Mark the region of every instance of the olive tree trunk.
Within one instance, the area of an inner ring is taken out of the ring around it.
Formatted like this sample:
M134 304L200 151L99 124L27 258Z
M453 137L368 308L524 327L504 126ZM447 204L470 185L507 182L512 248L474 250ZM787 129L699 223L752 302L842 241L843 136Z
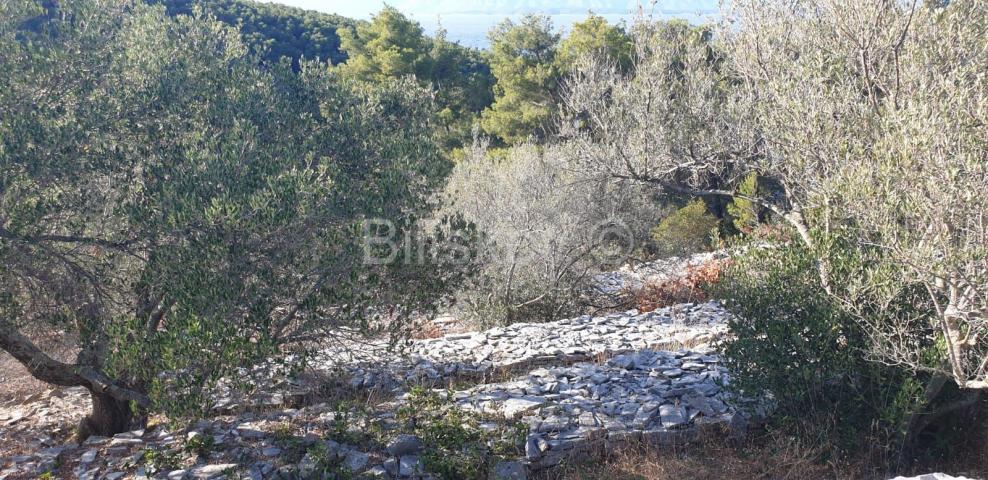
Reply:
M129 401L118 399L104 392L99 392L89 389L92 401L92 411L88 416L81 420L77 433L80 440L93 435L104 436L108 437L113 435L131 430L140 426L136 423L137 417Z

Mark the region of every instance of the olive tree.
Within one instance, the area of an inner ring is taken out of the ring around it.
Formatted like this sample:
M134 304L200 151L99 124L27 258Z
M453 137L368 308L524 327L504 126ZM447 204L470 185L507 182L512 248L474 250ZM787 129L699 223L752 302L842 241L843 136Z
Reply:
M580 311L592 276L603 269L616 267L641 246L661 209L641 186L627 181L611 179L589 181L580 177L567 167L566 150L525 144L503 151L488 151L486 141L478 139L455 167L446 190L450 208L474 223L483 236L478 253L479 275L460 292L471 312L480 317L481 323L493 324L523 320L552 320Z
M795 2L751 1L734 3L723 13L725 26L719 29L640 21L633 29L636 51L632 74L622 75L610 58L588 57L567 84L564 104L569 120L563 126L575 157L587 174L634 179L669 194L742 198L770 211L793 228L803 243L814 248L813 227L829 225L830 204L838 199L837 188L852 168L845 160L854 150L875 140L872 123L878 116L865 78L871 67L859 63L858 47L865 41L854 37L880 31L886 41L902 31L894 3L878 1L846 6L837 2ZM732 187L751 175L761 175L776 186L771 193L748 197ZM819 262L822 287L831 290L826 261ZM855 25L841 25L848 18L878 20L855 20ZM882 50L876 42L868 48Z
M935 308L929 321L906 321L863 315L874 343L871 353L879 361L944 375L964 388L984 388L988 354L983 339L988 301L983 197L988 190L985 126L986 83L984 79L988 58L985 45L988 10L981 3L960 1L942 5L878 1L855 3L822 1L788 4L769 2L740 3L735 17L742 27L734 35L724 35L734 64L747 86L766 155L758 168L783 180L789 198L814 215L810 225L827 235L846 236L863 248L879 248L878 262L905 274L896 281L900 291L912 284L922 284ZM880 291L866 275L854 289L837 293L853 311L860 305L855 296ZM929 350L920 346L930 336L946 345L935 353L943 362L931 362Z
M988 183L988 7L982 2L952 2L948 7L904 9L899 20L909 25L893 42L886 74L875 78L876 89L885 97L881 105L884 114L875 127L881 135L855 165L844 190L854 198L844 207L860 228L855 234L888 252L885 258L900 266L907 281L923 285L935 309L932 324L907 322L870 324L877 359L895 364L942 374L964 388L988 388L988 227L988 210L985 206ZM939 353L945 361L931 364L920 350L912 347L914 339L931 331L944 343Z
M53 3L30 0L11 0L0 5L0 264L0 346L41 380L59 386L83 386L92 393L93 411L81 426L81 434L111 434L125 430L148 408L179 412L208 402L209 386L236 368L302 350L301 339L324 339L390 322L370 322L370 315L429 308L445 278L429 257L420 262L367 263L362 219L383 217L400 233L431 208L427 198L449 169L437 154L430 124L430 95L411 83L395 82L376 87L350 85L337 79L323 64L308 64L296 75L288 64L257 66L235 31L207 17L166 17L164 9L122 0L89 0ZM74 346L75 359L58 358L32 342L34 332L55 333Z
M567 85L565 134L574 158L585 174L639 180L664 193L745 197L789 224L817 258L821 287L854 312L865 295L891 300L905 290L921 284L935 308L927 318L903 322L886 317L861 315L874 339L873 358L918 370L940 373L966 388L984 388L988 365L983 336L986 314L984 197L986 193L985 115L986 11L982 1L922 2L809 0L793 2L750 0L733 2L723 12L723 26L711 34L644 23L635 27L636 53L632 74L622 75L609 58L585 58ZM838 237L872 253L869 267L835 288L826 240ZM749 197L725 187L752 173L778 187ZM878 283L880 270L894 286Z

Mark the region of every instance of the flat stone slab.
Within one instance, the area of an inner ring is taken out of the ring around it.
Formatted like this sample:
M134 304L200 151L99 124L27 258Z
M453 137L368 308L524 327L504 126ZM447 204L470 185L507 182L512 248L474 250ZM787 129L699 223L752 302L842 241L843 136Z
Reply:
M957 477L949 475L942 473L932 473L928 474L925 474L913 477L905 477L899 476L890 480L973 480L963 476Z
M507 398L501 405L501 413L508 418L513 418L518 416L523 413L530 411L546 403L546 399L542 397L529 396Z

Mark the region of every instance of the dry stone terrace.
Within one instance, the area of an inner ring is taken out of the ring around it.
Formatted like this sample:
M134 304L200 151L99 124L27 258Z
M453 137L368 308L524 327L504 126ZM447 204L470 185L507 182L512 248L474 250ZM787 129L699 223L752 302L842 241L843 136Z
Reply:
M218 399L215 416L185 429L171 430L163 426L76 445L39 440L33 453L5 460L0 479L27 478L56 464L66 476L90 479L113 478L318 478L311 454L287 455L281 424L296 425L297 443L322 445L327 454L358 475L382 478L433 478L423 470L421 441L403 436L393 414L406 400L409 386L471 385L438 392L460 409L481 414L484 430L519 422L525 428L523 455L497 465L498 478L524 478L533 471L553 466L579 455L604 451L634 442L662 445L689 441L704 427L717 425L723 434L742 433L747 422L726 387L731 380L715 349L727 331L728 313L716 302L698 304L684 304L645 313L631 311L596 317L582 316L543 324L523 323L483 331L412 341L395 350L384 341L343 345L324 351L309 367L327 374L340 375L353 391L377 391L395 398L376 407L369 417L349 427L366 430L371 422L382 427L390 443L345 444L331 439L340 414L327 404L289 405L291 396L319 386L293 382L271 385L247 399L225 394ZM149 450L186 459L158 472L149 467L145 452ZM194 437L209 438L216 450L205 456L189 457L186 446ZM81 414L86 408L84 394L77 392L65 398L76 398Z
M639 441L658 444L681 443L688 441L703 426L721 425L739 433L744 427L744 417L735 410L730 394L723 389L729 381L725 367L719 366L720 358L708 353L681 350L677 352L646 350L616 356L604 364L582 363L571 366L534 369L523 379L495 384L485 384L453 395L461 408L489 413L498 413L509 418L521 418L528 427L525 464L534 469L554 466L575 455L610 449Z
M457 377L485 377L497 372L520 372L532 366L567 364L610 356L626 352L650 349L677 349L685 347L709 347L727 332L726 313L716 302L698 304L684 304L641 314L634 310L600 317L584 316L547 323L520 323L479 332L447 335L441 338L412 341L402 349L390 349L386 342L346 345L325 351L313 364L318 369L344 371L353 387L399 389L406 383L432 382L437 385Z
M640 288L646 284L660 282L681 277L688 268L702 265L708 262L728 259L733 252L728 250L719 250L712 252L700 253L685 257L674 257L662 258L639 264L626 264L617 270L600 273L594 276L594 287L600 293L606 295L618 295L634 289Z

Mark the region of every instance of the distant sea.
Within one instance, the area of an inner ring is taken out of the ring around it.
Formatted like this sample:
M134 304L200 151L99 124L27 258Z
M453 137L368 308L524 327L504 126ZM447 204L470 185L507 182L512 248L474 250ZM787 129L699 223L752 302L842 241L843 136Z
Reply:
M518 14L511 15L495 14L454 14L437 16L433 15L414 15L409 15L420 23L427 34L434 35L440 23L447 31L447 39L465 46L484 49L490 46L487 36L489 30L507 18L517 22L524 15ZM557 32L565 32L569 30L572 24L584 20L588 14L553 14L549 15ZM679 14L677 15L657 15L656 18L665 19L680 18L685 19L693 23L702 23L712 19L712 15L692 14ZM615 24L623 22L629 25L634 22L635 14L599 14L610 23Z
M488 32L508 17L517 23L526 13L543 13L550 17L557 33L566 33L574 23L585 20L591 10L613 24L634 22L637 12L641 9L652 18L663 20L678 18L697 24L713 21L717 16L719 0L255 0L265 3L281 3L299 8L337 14L356 19L369 20L386 5L391 5L408 17L418 22L429 36L434 36L440 24L447 32L447 38L464 46L484 49L489 47Z

